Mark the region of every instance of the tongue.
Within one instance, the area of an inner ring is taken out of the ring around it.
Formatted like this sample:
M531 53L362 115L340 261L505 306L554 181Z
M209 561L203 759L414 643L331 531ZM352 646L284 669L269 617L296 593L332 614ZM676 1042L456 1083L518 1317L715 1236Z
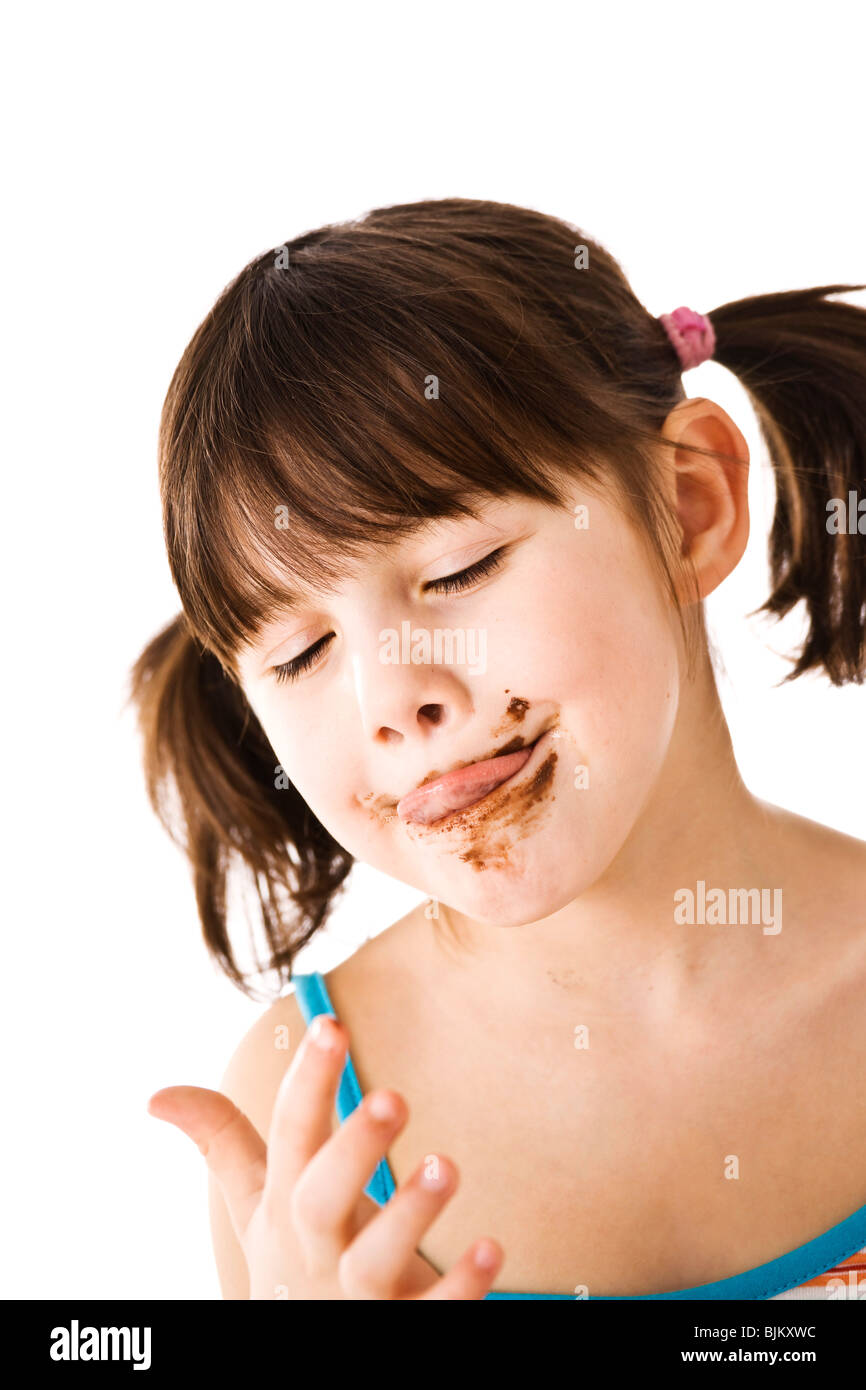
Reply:
M529 759L532 749L526 748L516 752L473 764L443 776L407 794L397 803L396 812L403 821L429 824L447 815L472 805L516 773Z

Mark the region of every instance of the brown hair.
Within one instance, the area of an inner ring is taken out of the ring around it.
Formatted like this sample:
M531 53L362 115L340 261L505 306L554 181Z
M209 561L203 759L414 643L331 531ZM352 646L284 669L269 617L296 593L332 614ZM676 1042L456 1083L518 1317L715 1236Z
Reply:
M229 941L225 892L233 858L253 876L266 942L255 968L277 971L278 991L291 976L293 958L326 918L354 859L330 836L292 786L278 788L276 757L237 680L236 656L285 601L286 591L334 586L363 551L404 538L427 519L470 514L479 497L512 494L562 504L561 476L615 491L643 539L680 614L691 663L704 630L702 605L676 602L679 529L661 491L656 463L662 424L684 395L679 362L660 322L640 304L617 263L604 248L567 222L513 205L456 198L379 208L358 220L318 228L256 258L227 286L186 347L168 388L159 433L159 472L168 558L183 610L143 651L131 673L130 696L139 712L148 795L164 826L190 857L205 944L242 991L254 993ZM821 667L835 684L863 680L866 579L862 540L827 526L828 499L866 490L866 310L826 297L865 286L832 285L745 298L709 311L716 336L715 360L734 372L750 395L775 471L778 495L770 540L771 594L761 609L780 616L804 599L809 621L805 644L787 680ZM424 386L436 375L439 395L431 408Z

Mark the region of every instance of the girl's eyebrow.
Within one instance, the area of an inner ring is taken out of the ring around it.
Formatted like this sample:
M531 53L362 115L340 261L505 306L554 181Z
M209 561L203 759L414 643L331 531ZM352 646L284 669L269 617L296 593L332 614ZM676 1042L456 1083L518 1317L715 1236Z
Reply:
M340 587L340 579L315 589L292 589L287 586L282 588L279 603L270 608L256 631L249 636L248 643L251 650L258 653L269 640L272 633L306 606L311 606L332 594ZM501 530L489 521L486 514L493 504L494 516L502 499L487 499L487 505L481 508L480 514L473 516L460 516L423 519L397 542L398 547L408 547L433 543L451 525L485 525L495 532ZM344 578L353 578L353 572L364 565L362 560L350 566ZM374 554L367 558L368 563L376 559Z
M280 627L288 620L296 616L301 609L314 601L314 595L301 593L291 590L285 590L278 604L270 608L248 640L251 647L257 650L267 641L270 633Z
M267 609L253 625L246 635L243 647L254 656L258 656L277 631L285 622L294 617L309 599L299 592L287 588L282 591L278 602L268 605Z
M346 578L352 578L352 573L348 571L345 576L328 582L317 588L292 589L281 581L279 598L269 605L252 632L248 635L247 646L255 655L271 640L271 634L276 633L289 620L295 617L305 608L312 607L335 592Z

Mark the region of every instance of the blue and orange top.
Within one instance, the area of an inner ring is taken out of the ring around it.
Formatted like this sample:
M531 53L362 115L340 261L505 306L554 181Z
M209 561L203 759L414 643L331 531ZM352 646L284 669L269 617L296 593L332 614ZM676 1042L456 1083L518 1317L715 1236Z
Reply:
M866 1296L866 1204L844 1220L810 1241L771 1261L725 1279L680 1290L647 1295L595 1296L595 1301L663 1299L670 1300L740 1299L763 1300L857 1299ZM297 1001L307 1025L321 1013L336 1018L321 972L293 975ZM351 1057L348 1053L336 1098L338 1120L342 1123L363 1098ZM397 1188L387 1159L382 1158L364 1191L380 1206L384 1206ZM570 1294L489 1291L484 1300L540 1300L585 1301Z

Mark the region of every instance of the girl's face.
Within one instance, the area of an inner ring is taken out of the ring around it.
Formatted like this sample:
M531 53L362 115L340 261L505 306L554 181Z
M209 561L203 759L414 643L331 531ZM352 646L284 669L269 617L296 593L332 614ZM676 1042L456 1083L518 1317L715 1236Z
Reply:
M275 621L237 660L243 689L272 745L282 770L332 836L354 856L484 924L519 925L546 917L588 889L608 867L629 835L662 769L677 715L682 651L677 618L642 545L618 506L572 484L568 506L558 508L523 498L489 499L479 520L436 521L353 571L351 581ZM530 756L500 765L513 775L486 795L483 777L461 796L483 798L452 812L453 798L424 793L421 821L397 814L396 805L414 789L449 771L532 745ZM309 664L291 681L273 671L317 645ZM481 571L450 578L489 559Z

